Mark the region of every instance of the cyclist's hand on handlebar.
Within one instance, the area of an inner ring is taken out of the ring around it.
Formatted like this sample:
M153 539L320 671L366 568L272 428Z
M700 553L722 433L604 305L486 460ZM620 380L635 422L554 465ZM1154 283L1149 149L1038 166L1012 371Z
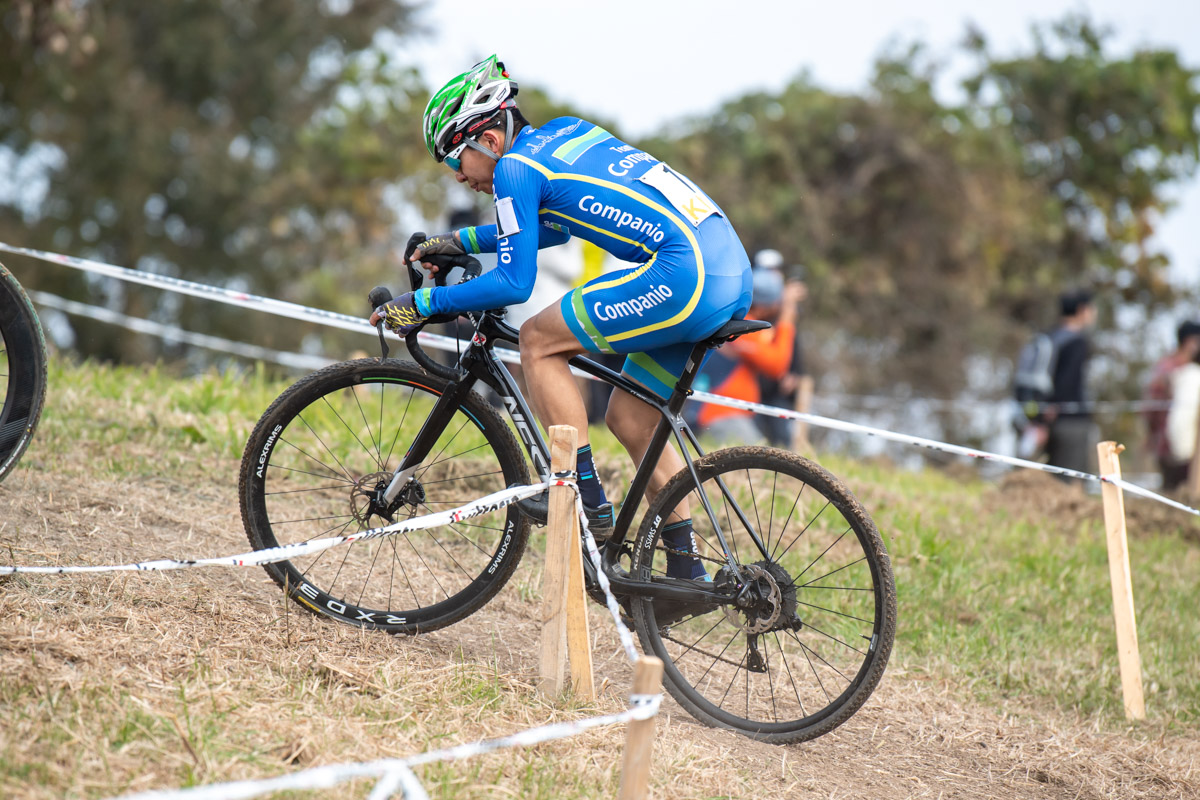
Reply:
M410 263L414 261L421 262L425 269L432 274L439 271L439 265L421 261L425 256L436 255L459 256L467 253L458 237L458 231L454 231L425 238L415 243L410 242L410 246L416 245L406 257L406 261Z
M375 325L382 321L387 328L402 337L417 329L428 319L428 315L420 311L413 292L406 292L375 309L370 318L370 324Z

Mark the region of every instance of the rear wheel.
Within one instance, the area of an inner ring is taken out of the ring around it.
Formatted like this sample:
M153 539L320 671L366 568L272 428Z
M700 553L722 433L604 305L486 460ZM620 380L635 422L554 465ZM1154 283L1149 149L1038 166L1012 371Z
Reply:
M636 541L631 574L643 580L664 580L667 554L658 532L681 502L689 501L699 551L716 587L739 599L725 604L701 604L682 614L678 602L633 600L634 621L644 650L664 660L664 683L674 698L701 721L776 743L802 741L825 734L848 719L870 697L886 666L895 634L896 596L890 561L880 535L867 512L838 480L817 464L789 452L759 447L737 447L711 453L696 462L701 483L738 565L737 575L728 567L691 475L686 470L673 477L651 505Z
M251 544L260 549L357 532L460 506L513 484L529 484L526 462L508 425L474 392L457 409L413 479L390 504L382 505L379 497L448 383L407 362L367 359L331 365L295 383L270 406L250 436L242 461L239 492L244 525ZM526 546L529 523L513 504L489 513L445 526L344 544L322 552L266 566L267 572L292 598L310 610L344 622L394 633L417 633L450 625L482 607L508 581Z
M46 387L47 367L44 337L38 318L26 294L9 271L0 264L0 399L4 400L0 413L0 481L12 470L31 441L42 411Z

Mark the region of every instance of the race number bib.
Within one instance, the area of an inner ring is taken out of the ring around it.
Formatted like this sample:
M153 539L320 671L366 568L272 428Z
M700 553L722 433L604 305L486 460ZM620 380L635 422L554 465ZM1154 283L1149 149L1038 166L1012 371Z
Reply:
M664 163L660 162L646 172L638 180L658 190L695 228L709 216L719 213L713 203L693 184L685 178L672 170Z
M499 240L520 232L521 230L514 210L512 197L503 197L496 200L495 207L497 222L497 236Z

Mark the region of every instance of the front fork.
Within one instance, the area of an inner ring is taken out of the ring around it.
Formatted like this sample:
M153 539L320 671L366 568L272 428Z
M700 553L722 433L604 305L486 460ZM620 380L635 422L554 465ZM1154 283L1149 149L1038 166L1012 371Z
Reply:
M433 448L453 416L455 410L465 403L477 382L482 381L495 390L503 402L529 454L539 478L546 479L550 474L548 448L541 436L528 406L514 389L511 375L500 361L481 357L473 348L481 346L472 344L460 361L463 376L447 386L409 448L380 499L381 507L390 507L404 487L413 477Z

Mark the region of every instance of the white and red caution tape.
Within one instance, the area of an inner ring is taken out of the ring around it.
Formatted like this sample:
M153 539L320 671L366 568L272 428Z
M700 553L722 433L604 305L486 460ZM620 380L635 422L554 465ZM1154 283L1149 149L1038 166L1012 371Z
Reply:
M175 790L152 791L122 796L119 800L242 800L277 791L295 791L327 788L357 778L375 776L380 778L370 798L382 800L400 790L410 800L427 797L411 771L412 767L435 762L466 759L498 750L535 745L543 742L574 736L595 728L616 725L650 718L658 713L662 695L631 695L629 708L619 713L549 724L496 739L486 740L428 752L404 758L321 766L270 779L241 781ZM405 777L410 781L409 786L404 785Z
M572 478L556 478L544 483L505 489L458 507L351 534L316 539L228 556L182 560L162 559L114 565L82 566L0 566L0 575L21 574L69 574L126 571L161 571L212 566L229 566L238 567L257 566L289 560L304 555L314 554L341 545L456 523L497 510L525 498L536 496L550 486L567 485L574 486Z

